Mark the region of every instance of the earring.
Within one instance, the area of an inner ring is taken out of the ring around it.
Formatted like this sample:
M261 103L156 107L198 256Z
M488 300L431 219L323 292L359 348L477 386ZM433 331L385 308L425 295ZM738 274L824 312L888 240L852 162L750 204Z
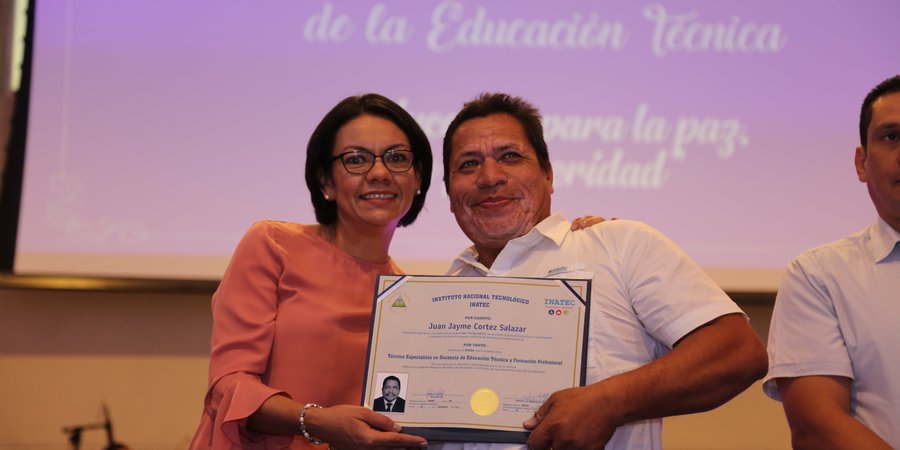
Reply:
M416 195L421 195L421 191L422 190L418 189L417 188Z
M331 199L331 198L328 193L323 193L324 199L330 201Z

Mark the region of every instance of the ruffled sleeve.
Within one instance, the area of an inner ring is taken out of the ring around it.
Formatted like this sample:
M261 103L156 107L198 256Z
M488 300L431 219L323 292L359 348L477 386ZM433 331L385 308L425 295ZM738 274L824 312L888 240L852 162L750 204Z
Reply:
M208 389L204 403L204 411L199 429L191 445L192 449L273 449L289 447L293 436L271 436L253 432L246 428L247 418L271 396L287 393L267 386L261 378L266 372L271 352L278 305L278 281L284 266L284 253L272 236L272 228L259 221L248 231L239 243L212 301L213 326Z

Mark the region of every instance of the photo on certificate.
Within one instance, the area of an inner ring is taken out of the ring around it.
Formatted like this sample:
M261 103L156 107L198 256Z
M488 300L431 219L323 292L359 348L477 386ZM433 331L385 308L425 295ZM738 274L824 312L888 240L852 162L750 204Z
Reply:
M373 410L389 415L408 433L420 435L432 441L525 442L529 433L521 425L554 391L584 385L591 280L494 277L406 276L384 275L378 278L374 303L362 403Z
M386 374L377 374L378 383L382 386L381 391L381 396L374 399L371 407L373 411L380 412L404 413L405 409L405 392L403 388L406 383L407 374L400 374L388 373Z

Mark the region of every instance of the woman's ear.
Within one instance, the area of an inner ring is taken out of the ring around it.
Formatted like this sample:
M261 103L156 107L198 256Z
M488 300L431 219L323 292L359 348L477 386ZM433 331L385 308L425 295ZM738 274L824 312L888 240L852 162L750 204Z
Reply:
M334 199L334 188L332 180L324 175L320 174L319 179L319 183L320 189L325 199L329 201Z

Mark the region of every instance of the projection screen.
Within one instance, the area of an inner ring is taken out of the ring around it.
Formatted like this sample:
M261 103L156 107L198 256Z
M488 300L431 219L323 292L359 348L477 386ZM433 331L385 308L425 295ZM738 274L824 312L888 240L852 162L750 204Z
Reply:
M553 210L572 218L585 214L642 220L667 234L727 289L773 291L788 260L804 249L842 237L871 223L876 217L864 185L857 181L852 161L861 99L878 81L900 72L900 3L893 1L564 1L543 2L443 0L321 1L38 0L23 192L14 273L212 280L220 276L239 238L255 220L272 219L307 223L315 222L303 176L305 145L314 126L335 103L349 95L376 91L398 101L414 115L430 137L437 162L426 206L417 223L396 232L390 253L408 273L441 273L468 243L451 214L441 178L440 149L445 127L464 102L484 91L500 91L524 97L541 109L554 173Z

